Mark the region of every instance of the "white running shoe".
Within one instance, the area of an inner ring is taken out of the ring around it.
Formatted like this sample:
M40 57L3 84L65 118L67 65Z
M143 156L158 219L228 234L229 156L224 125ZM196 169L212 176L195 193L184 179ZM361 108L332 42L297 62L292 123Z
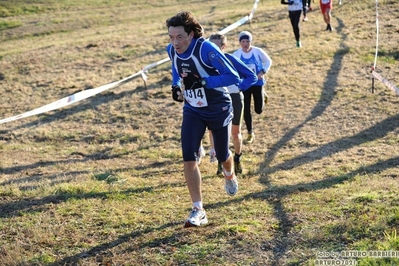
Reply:
M199 166L200 162L201 164L201 160L204 156L205 158L206 153L205 155L205 150L202 145L199 148L198 152L196 156L196 160Z
M208 222L205 211L204 209L201 210L197 208L193 208L189 215L189 216L185 222L184 226L185 228L189 227L200 226L208 223Z
M236 175L233 173L232 175L228 177L225 174L225 189L227 194L231 196L233 196L237 194L238 190L238 181Z
M210 158L210 162L212 163L217 161L216 152L212 147L209 153Z

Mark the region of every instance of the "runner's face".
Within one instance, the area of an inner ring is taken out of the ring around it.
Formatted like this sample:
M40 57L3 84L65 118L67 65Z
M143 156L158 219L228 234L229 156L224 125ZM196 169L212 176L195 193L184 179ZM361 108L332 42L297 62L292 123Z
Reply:
M184 31L184 27L183 26L179 26L175 27L171 26L168 30L169 32L170 41L173 46L178 54L181 54L185 52L188 48L190 44L193 37L193 32L190 32L190 34L188 34Z
M251 42L248 39L244 39L240 41L240 43L241 47L244 52L248 52L250 50L251 46Z

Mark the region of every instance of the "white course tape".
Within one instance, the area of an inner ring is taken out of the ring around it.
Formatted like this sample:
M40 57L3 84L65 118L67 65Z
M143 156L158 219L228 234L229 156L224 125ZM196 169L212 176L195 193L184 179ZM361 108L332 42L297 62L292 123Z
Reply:
M389 81L383 77L378 73L374 71L372 71L372 76L378 79L379 80L385 85L389 88L395 93L398 95L399 95L399 89L393 84Z
M170 60L169 57L164 59L163 59L159 61L152 63L143 68L143 72L147 72L149 68L150 69L156 67L160 65L169 61Z
M219 30L219 34L224 34L238 27L251 20L258 6L259 0L256 0L254 3L253 7L250 14L246 16L232 24L220 31Z
M121 80L114 82L92 89L79 92L33 110L14 116L10 117L0 120L0 124L1 124L36 115L47 112L67 106L78 102L93 96L107 90L115 88L120 86L130 81L139 76L146 82L147 78L146 74L149 69L156 67L169 61L169 57L150 64L146 66L140 71ZM254 5L250 14L223 29L224 30L219 31L220 34L224 34L242 25L248 21L251 20L258 6L259 0L255 0Z
M13 121L20 119L43 113L64 107L75 103L95 95L102 92L110 89L115 88L130 81L138 76L142 75L144 79L145 75L142 71L137 72L137 73L118 81L101 86L93 89L82 91L56 101L49 104L33 110L24 113L19 115L0 120L0 124Z
M249 15L249 20L251 20L258 6L259 2L259 0L255 0L253 7L250 14Z
M379 3L378 5L378 0L375 1L376 17L376 45L375 52L374 63L372 68L371 75L375 78L379 80L385 85L398 95L399 95L399 89L395 85L375 71L377 63L378 54L379 38L379 13L378 9Z
M234 23L230 25L224 29L218 32L221 34L224 34L242 25L249 20L249 16L247 16Z

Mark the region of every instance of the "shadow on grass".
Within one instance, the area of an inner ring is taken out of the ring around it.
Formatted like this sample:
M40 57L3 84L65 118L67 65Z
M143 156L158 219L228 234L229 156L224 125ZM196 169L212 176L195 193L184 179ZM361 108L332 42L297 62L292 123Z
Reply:
M88 161L109 160L122 157L129 154L129 152L121 153L122 154L107 155L107 150L111 148L106 148L103 152L99 152L89 155L85 155L84 158L53 161L43 161L33 164L12 167L6 168L2 168L2 173L12 175L21 172L29 176L16 179L8 180L0 183L0 186L15 184L26 184L23 186L19 186L19 190L35 189L37 187L26 185L28 182L35 182L43 179L50 180L54 180L51 185L72 180L76 177L85 174L93 173L93 171L76 171L62 172L48 176L41 175L40 170L36 171L31 169L41 168L54 165L63 164L67 165L70 164L83 163ZM136 166L133 168L122 168L112 170L113 174L117 174L121 172L125 172L134 169L143 172L143 174L137 176L144 178L155 176L159 176L160 174L169 175L175 172L179 172L182 170L175 170L169 167L176 161L169 161L156 162L142 166ZM61 180L58 179L61 177L68 177ZM148 169L155 169L157 170L148 171Z
M310 114L303 122L286 133L277 143L273 145L265 155L265 161L259 166L259 172L269 174L280 169L293 168L305 162L314 161L319 156L320 158L331 154L327 146L321 147L316 155L312 157L307 154L300 157L304 158L302 163L301 158L295 158L283 164L285 165L278 165L271 169L269 167L279 150L283 147L309 122L315 119L322 114L331 103L334 98L336 93L335 89L338 84L337 80L339 71L342 67L343 59L349 49L344 43L348 36L344 35L342 37L341 49L335 53L333 62L328 72L318 104L313 108ZM274 265L279 265L281 259L283 259L289 249L294 245L294 241L290 238L290 234L295 222L291 220L281 200L289 193L299 190L299 184L293 187L288 187L280 188L281 191L274 190L273 192L267 191L257 196L266 199L272 197L273 200L269 202L273 207L274 215L279 221L279 226L280 230L275 233L273 239L267 243L262 244L262 251L272 251L273 257L268 260ZM336 182L342 182L342 178L336 178L328 181L324 180L316 183L307 184L307 189L318 189L316 185L325 184L329 187ZM272 187L271 181L264 175L259 181L267 187ZM344 25L342 21L338 19L339 25L336 30L340 32ZM329 146L335 146L330 143Z
M40 198L26 198L20 199L10 202L4 202L0 204L0 218L4 218L17 216L22 215L25 213L31 213L48 211L49 208L53 208L52 204L58 204L67 201L71 199L79 199L77 200L86 199L107 199L114 192L96 192L82 193L66 191L58 191L53 195L48 196ZM126 195L136 194L145 192L149 192L166 187L176 187L185 186L184 182L178 182L174 183L163 184L158 186L152 187L146 187L134 188L123 191L118 191L118 193Z
M264 185L273 188L260 193L244 196L247 198L262 198L270 202L273 207L274 215L279 221L279 226L280 230L276 231L273 239L267 243L262 243L262 251L271 251L274 257L269 259L268 263L272 265L280 265L282 259L286 256L288 251L293 247L295 242L290 234L294 224L284 207L282 200L286 195L303 191L317 190L330 187L343 182L358 173L371 172L376 172L399 165L398 158L391 159L368 167L359 169L349 174L342 176L332 177L310 183L274 188L267 175L282 169L291 169L304 164L324 158L336 153L384 136L389 132L395 129L399 126L397 123L399 115L389 118L366 130L365 130L354 136L341 139L327 144L317 149L270 168L269 167L279 150L283 147L309 122L315 119L322 114L331 103L336 93L334 88L336 88L338 84L337 80L339 71L341 70L344 56L349 52L349 47L344 43L348 36L343 35L342 38L341 46L334 56L333 61L324 83L319 102L313 109L304 122L293 128L282 137L278 142L273 145L265 155L265 161L259 166L259 172L263 174L259 181ZM341 32L344 25L342 20L338 19L337 33Z
M92 154L86 155L82 154L82 158L70 159L64 160L42 161L33 164L21 165L10 167L5 167L1 168L2 173L11 175L20 172L25 172L30 169L32 169L60 164L70 164L90 161L105 160L120 158L124 156L129 154L129 150L123 153L115 154L109 154L113 149L109 147L102 150L103 151L96 152ZM16 178L11 181L7 181L0 184L1 185L24 182L29 178L25 178L20 180L19 182ZM69 173L63 171L62 175L68 175ZM33 177L28 177L31 178Z
M301 165L327 157L339 152L346 150L358 145L383 137L394 130L399 126L397 123L399 115L388 118L372 127L361 132L356 135L338 140L327 144L313 151L309 152L278 165L268 168L272 157L283 144L293 137L294 133L298 131L298 127L291 131L291 135L286 135L283 139L268 152L266 156L266 161L259 170L266 174L259 181L266 186L271 186L271 182L267 178L267 174L273 173L281 169L291 169ZM295 189L299 192L331 187L348 179L353 175L363 173L378 172L388 168L397 167L399 164L398 157L390 159L365 168L362 168L348 175L328 178L317 182L306 184L299 184L292 188L286 187L278 189L276 193L278 200L276 204L273 203L275 212L275 216L279 218L281 224L282 232L283 236L288 238L288 233L292 227L291 222L283 206L280 201L284 196L288 194L287 191L292 191L289 193L295 193ZM279 250L288 250L289 241L285 243L277 240L276 244L284 243L285 247L280 247ZM275 254L275 261L283 257L284 253L279 252ZM275 239L279 239L280 236Z
M265 242L260 245L261 250L266 251L272 250L274 254L274 258L269 258L265 261L266 265L279 265L279 259L287 252L289 247L287 243L291 245L289 233L293 224L287 214L281 201L285 196L296 193L300 193L304 191L313 191L331 187L344 182L359 174L367 173L369 174L379 172L391 168L399 166L399 156L385 161L379 162L373 165L363 167L344 175L332 177L308 183L298 184L279 187L273 187L264 191L250 194L240 197L236 197L232 200L221 203L211 204L207 204L207 209L218 209L224 206L236 204L249 199L264 199L269 202L275 211L275 215L279 220L279 235L269 242ZM62 259L50 265L75 265L83 259L104 254L110 249L138 238L148 233L160 231L169 228L181 225L180 221L165 224L161 226L148 228L144 230L122 235L113 241L101 244L85 251ZM141 243L139 247L159 247L172 246L178 250L180 245L185 245L188 243L180 243L179 238L181 232L179 231L167 237L153 239L146 243ZM129 190L122 193L138 193L152 190L152 188L143 188L136 190ZM96 197L106 197L103 193L93 195ZM183 185L179 183L173 185L178 186ZM90 194L84 197L92 197Z
M63 265L80 265L81 260L90 257L95 257L100 254L102 254L106 251L110 249L137 238L152 232L161 231L167 228L176 226L182 223L179 222L171 222L158 227L148 228L144 230L134 232L120 236L116 240L99 245L92 248L84 252L77 254L73 256L67 257L50 265L54 266ZM167 238L159 239L155 239L152 243L148 243L147 246L155 247L161 245L159 244L165 245L176 242L176 237L172 236Z
M394 168L399 166L399 156L385 161L382 161L366 167L361 167L354 171L343 175L330 177L309 183L301 183L293 185L289 185L280 187L272 187L272 188L259 193L245 196L245 198L261 198L267 200L273 208L275 217L279 220L278 227L276 227L281 229L275 233L275 237L271 240L261 244L261 249L264 251L272 251L274 258L269 258L269 262L272 261L272 265L280 265L280 260L284 258L287 252L297 243L294 238L293 234L290 234L295 222L288 215L282 202L284 198L288 195L309 191L315 191L333 187L334 185L341 184L359 174L368 174L377 173L390 168ZM308 243L308 245L313 245L312 248L318 248L317 240L313 243ZM338 245L342 244L340 238L336 239ZM267 177L262 177L261 180L268 182L267 181Z
M268 167L271 161L270 157L274 155L278 150L278 146L273 146L266 155L267 159L265 164L263 164L259 170L264 173L269 174L273 173L281 169L285 170L294 168L301 165L327 157L339 152L350 149L361 144L377 139L381 138L385 136L399 127L398 120L399 122L399 114L392 117L390 117L371 127L358 133L358 134L328 143L314 150L291 159L285 162L272 167ZM283 144L283 140L288 141L293 136L287 137L287 136L280 141L279 145ZM265 185L270 185L267 181L263 181ZM297 131L297 127L293 130Z

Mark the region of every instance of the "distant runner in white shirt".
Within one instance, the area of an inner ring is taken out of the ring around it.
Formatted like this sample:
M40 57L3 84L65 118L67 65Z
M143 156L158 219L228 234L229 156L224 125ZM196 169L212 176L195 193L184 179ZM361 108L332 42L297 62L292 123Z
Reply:
M247 90L243 92L244 96L244 119L248 133L247 143L251 143L255 140L255 135L253 131L251 108L251 99L253 95L254 109L257 114L261 114L268 99L268 97L265 91L264 86L266 83L265 75L269 70L272 64L272 61L268 54L262 49L254 46L252 46L252 35L249 31L244 31L239 34L239 42L241 47L239 50L235 51L233 55L237 57L249 67L258 77L258 81Z

